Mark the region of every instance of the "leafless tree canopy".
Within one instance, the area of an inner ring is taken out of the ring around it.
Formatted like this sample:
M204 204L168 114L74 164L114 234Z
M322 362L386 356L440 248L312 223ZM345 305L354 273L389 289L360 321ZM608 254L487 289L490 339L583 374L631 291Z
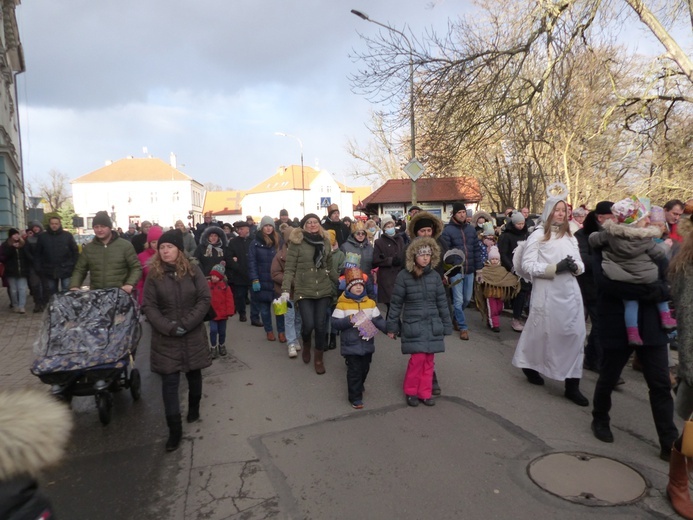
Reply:
M473 19L451 21L445 36L430 32L418 38L411 34L411 50L396 33L382 31L374 36L362 36L366 47L355 56L363 66L359 74L351 78L354 91L391 108L380 126L399 136L389 148L399 150L406 144L406 124L409 120L409 59L414 65L418 157L426 164L428 175L447 176L464 174L478 177L490 206L537 207L544 202L545 186L559 179L570 188L572 203L593 203L602 198L636 193L657 199L676 194L680 199L693 195L691 169L693 146L687 135L693 115L693 66L669 31L675 27L693 34L693 0L643 2L639 0L512 0L501 3L490 0L480 3L480 13ZM651 60L631 53L626 47L617 44L613 35L620 30L647 30L661 43L665 53Z
M69 179L66 175L56 170L51 170L48 175L48 180L42 181L38 187L38 196L42 197L48 205L50 212L58 212L62 209L64 204L70 199L68 184Z

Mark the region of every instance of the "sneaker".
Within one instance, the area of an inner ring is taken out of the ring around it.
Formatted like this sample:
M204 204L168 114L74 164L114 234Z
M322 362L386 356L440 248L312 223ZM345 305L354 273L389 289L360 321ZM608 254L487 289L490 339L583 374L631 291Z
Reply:
M512 319L511 323L511 327L514 331L518 332L522 332L524 328L524 325L520 320L516 319Z
M352 408L357 409L362 409L364 406L364 404L362 400L356 400L351 403Z
M18 313L21 314L25 314L26 312L24 307L19 307L17 310Z
M297 351L301 351L302 348L299 340L298 339L294 342L294 346L296 350Z
M297 357L297 350L294 343L290 343L287 348L288 350L288 355L290 358L294 358Z

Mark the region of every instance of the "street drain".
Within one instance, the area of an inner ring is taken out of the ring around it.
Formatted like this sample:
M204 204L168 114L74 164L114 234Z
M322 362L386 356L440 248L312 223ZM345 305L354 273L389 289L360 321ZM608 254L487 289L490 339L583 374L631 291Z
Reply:
M636 471L630 467L613 459L581 452L550 453L532 461L528 467L528 474L532 481L547 492L569 501L590 506L613 506L633 503L644 495L648 487L644 478Z

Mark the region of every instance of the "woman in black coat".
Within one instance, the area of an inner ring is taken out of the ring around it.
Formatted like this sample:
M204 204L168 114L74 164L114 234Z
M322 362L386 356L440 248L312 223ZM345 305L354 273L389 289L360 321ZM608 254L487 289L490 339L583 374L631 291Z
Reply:
M169 432L165 450L173 451L178 448L182 435L182 426L179 397L180 372L185 372L188 382L188 407L187 422L196 422L199 418L199 407L202 394L202 369L211 365L211 354L205 327L203 321L210 308L211 296L207 281L199 267L190 263L184 253L183 237L179 231L172 230L163 234L158 241L158 251L151 260L149 273L145 282L142 309L152 326L151 355L151 370L161 375L163 400Z
M377 281L378 292L377 293L377 302L386 304L389 313L390 304L392 292L397 275L403 267L404 261L405 245L404 240L402 235L396 233L395 224L391 216L385 215L382 220L382 233L380 237L375 240L372 264L374 268L378 268Z
M514 253L520 241L526 241L529 234L525 218L520 211L515 211L512 215L509 222L505 225L505 229L499 238L497 246L501 257L501 265L509 272L513 272L513 263ZM522 332L524 326L521 320L523 311L531 290L531 283L521 279L521 289L517 296L512 300L513 316L511 327L515 332Z

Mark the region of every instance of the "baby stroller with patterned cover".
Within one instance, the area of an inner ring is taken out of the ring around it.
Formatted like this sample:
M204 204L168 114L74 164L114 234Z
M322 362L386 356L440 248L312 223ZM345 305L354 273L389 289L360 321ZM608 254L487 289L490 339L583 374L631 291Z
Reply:
M128 388L134 400L140 399L141 377L138 369L134 368L134 357L141 334L138 306L133 298L120 288L84 291L70 291L54 295L48 305L40 335L34 345L35 360L30 371L44 383L51 385L51 394L70 403L73 396L94 396L100 420L106 426L110 421L113 402L113 393Z

